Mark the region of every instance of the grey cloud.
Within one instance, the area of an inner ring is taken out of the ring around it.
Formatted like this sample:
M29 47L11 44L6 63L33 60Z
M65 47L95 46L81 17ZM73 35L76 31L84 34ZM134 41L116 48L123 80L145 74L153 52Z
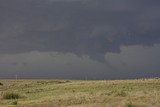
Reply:
M58 54L72 53L78 57L88 56L92 62L93 60L103 62L105 61L107 68L105 69L113 69L109 71L116 71L116 67L112 66L109 61L105 57L106 53L116 53L120 54L122 50L121 49L122 46L142 46L155 47L155 44L160 44L160 14L159 16L160 10L160 1L142 0L100 0L1 0L0 3L0 54L6 55L10 55L14 54L18 55L17 60L19 59L19 55L27 53L32 56L31 53L36 51L40 53L46 52L58 52ZM8 68L12 67L16 70L18 66L24 67L29 65L24 61L17 62L11 61L12 57L8 62L1 62L2 65L12 65ZM123 64L124 65L128 64L125 61Z
M125 77L129 77L130 76L135 78L142 77L159 76L160 76L159 72L160 66L159 68L160 59L158 58L160 53L160 45L156 45L153 47L148 47L138 46L134 46L124 47L126 46L121 47L121 52L120 54L112 53L107 53L105 56L106 60L114 67L116 67L118 71L117 70L118 75L122 75L121 74Z
M61 54L63 53L53 52L43 52L33 51L29 53L17 54L6 54L0 55L0 67L3 72L0 72L0 77L9 78L14 78L14 75L19 75L19 77L24 78L63 78L81 79L85 79L85 76L88 76L88 78L93 79L97 79L104 78L104 72L105 73L107 73L105 75L109 75L111 73L111 69L106 67L105 64L95 61L92 60L87 56L78 57L77 55L71 53ZM108 72L106 72L104 71L108 70Z
M28 53L14 54L0 54L0 69L4 72L0 72L0 77L3 78L15 78L13 77L18 74L19 78L53 78L80 79L86 79L84 78L93 79L116 79L137 78L159 76L160 76L159 71L160 67L159 66L160 61L159 57L160 51L160 45L156 45L152 47L146 47L140 46L136 45L138 46L124 46L120 48L121 52L122 53L107 53L105 54L105 58L107 61L107 63L102 63L98 61L93 60L88 56L82 56L80 57L75 54L71 53L65 53L65 54L57 52L45 52L33 51Z

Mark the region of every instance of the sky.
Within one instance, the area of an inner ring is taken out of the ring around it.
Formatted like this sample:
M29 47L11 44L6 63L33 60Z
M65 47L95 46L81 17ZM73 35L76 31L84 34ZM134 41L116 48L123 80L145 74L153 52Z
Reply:
M141 78L160 77L160 1L158 0L84 0L0 0L0 78L15 78L15 74L20 78L70 79L126 79Z

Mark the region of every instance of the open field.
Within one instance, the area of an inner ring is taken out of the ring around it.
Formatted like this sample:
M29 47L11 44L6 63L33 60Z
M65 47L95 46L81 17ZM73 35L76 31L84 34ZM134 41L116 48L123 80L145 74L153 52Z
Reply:
M0 107L160 107L160 80L159 78L155 78L153 79L149 79L127 80L105 80L97 81L93 80L93 81L71 80L17 80L19 81L11 80L0 80Z

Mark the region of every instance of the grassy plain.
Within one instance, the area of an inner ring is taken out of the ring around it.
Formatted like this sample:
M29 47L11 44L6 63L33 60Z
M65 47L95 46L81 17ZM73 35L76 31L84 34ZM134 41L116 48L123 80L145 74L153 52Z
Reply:
M160 78L155 78L153 79L148 79L126 80L90 80L86 81L80 80L16 80L0 80L0 107L160 107Z

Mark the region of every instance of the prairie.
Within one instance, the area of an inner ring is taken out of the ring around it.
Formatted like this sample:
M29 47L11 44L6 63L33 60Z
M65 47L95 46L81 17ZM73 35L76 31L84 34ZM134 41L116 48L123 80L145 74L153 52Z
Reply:
M160 78L154 78L152 79L146 79L124 80L0 80L0 107L160 107Z

